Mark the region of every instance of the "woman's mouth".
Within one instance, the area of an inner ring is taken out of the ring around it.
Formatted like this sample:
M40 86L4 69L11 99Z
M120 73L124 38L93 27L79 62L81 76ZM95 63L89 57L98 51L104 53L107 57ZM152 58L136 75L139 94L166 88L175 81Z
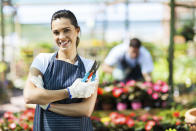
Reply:
M65 48L71 44L71 41L70 40L66 41L60 42L60 46Z

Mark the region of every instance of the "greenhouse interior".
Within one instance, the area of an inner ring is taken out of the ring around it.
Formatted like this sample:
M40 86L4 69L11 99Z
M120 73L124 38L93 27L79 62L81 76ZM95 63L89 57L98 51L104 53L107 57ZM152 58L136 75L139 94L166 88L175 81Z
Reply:
M50 131L54 130L56 125L56 130L75 131L80 130L93 131L196 131L196 29L196 0L81 0L5 0L1 0L0 29L0 131ZM32 80L33 74L37 71L41 77L42 90ZM62 15L53 15L58 11L67 12L71 11L76 18L76 23L74 23L75 19ZM55 122L55 115L62 119L62 124ZM76 78L82 79L77 86L74 85ZM96 69L88 63L98 62ZM75 121L80 120L81 125L73 124ZM84 80L85 74L88 74L87 79L89 80ZM59 28L64 25L69 26L62 29ZM75 55L74 59L67 54ZM53 85L62 87L52 88ZM48 121L54 119L53 124ZM65 69L58 67L67 66ZM69 126L69 120L73 122ZM36 71L32 72L35 66ZM51 56L56 53L56 57ZM63 60L63 56L68 59ZM90 89L90 84L94 84ZM62 89L66 93L62 94ZM91 122L87 124L85 120ZM52 70L54 67L56 71Z

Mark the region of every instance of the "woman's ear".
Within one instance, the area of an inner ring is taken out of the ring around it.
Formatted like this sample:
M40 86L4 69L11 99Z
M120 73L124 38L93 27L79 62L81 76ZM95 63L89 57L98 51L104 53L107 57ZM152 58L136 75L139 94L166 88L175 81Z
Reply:
M80 27L76 28L76 30L79 35L80 31Z

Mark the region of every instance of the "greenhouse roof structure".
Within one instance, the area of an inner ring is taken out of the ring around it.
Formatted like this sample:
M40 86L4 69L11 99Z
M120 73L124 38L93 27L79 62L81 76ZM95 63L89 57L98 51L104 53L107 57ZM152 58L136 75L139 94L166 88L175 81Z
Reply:
M18 5L23 4L21 5L26 4L63 4L61 3L68 4L77 4L82 3L80 4L85 3L112 3L110 4L120 3L127 2L127 1L131 3L146 3L150 2L155 3L168 3L171 1L169 0L81 0L83 1L79 0L54 0L56 1L52 0L40 0L42 1L38 0L11 0L14 4L20 4ZM186 3L186 4L188 3L195 4L196 6L196 0L175 0L175 2ZM9 1L10 0L5 0L5 1Z

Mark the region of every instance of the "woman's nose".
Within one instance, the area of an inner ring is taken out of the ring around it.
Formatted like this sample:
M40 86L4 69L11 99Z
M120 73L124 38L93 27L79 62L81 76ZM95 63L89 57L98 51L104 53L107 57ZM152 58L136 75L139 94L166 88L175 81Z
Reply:
M64 40L66 37L67 36L63 33L60 33L59 38L60 39Z

